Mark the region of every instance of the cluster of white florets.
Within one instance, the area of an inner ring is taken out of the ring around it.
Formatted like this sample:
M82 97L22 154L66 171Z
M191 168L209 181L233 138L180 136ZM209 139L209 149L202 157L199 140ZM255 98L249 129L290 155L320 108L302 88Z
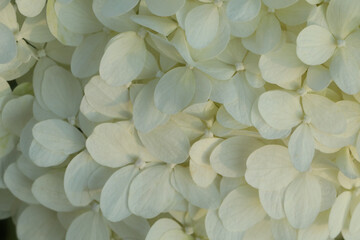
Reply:
M360 240L360 0L49 0L0 0L0 218L12 217L20 240L247 240L329 240L341 235L348 240ZM14 81L18 85L12 90L7 81Z

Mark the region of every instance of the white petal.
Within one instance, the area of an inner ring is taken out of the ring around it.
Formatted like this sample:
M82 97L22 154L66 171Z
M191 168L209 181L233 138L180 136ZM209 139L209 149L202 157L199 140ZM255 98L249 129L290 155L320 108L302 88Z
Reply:
M0 48L0 64L10 63L9 62L16 57L17 53L17 48L15 38L11 30L5 25L1 23L0 24L0 43L1 41Z
M31 205L24 210L19 217L17 221L17 234L19 239L40 240L52 239L56 240L60 240L64 239L66 231L61 225L57 217L56 212L50 210L43 207L39 205Z
M131 215L131 213L128 207L128 196L129 186L134 177L138 174L139 170L132 165L127 166L122 168L115 172L108 180L102 189L100 201L100 205L102 212L107 219L113 222L117 222L122 220Z
M280 24L276 17L272 14L267 14L261 18L260 22L255 33L248 37L241 40L245 48L254 53L259 54L265 54L273 49L280 43L281 35L281 29Z
M67 154L71 154L77 152L82 149L85 145L85 139L81 132L73 126L68 123L61 120L55 119L50 119L38 123L34 126L32 131L34 137L37 141L39 143L50 150L63 152Z
M33 17L37 16L41 12L45 5L46 1L47 0L16 0L16 3L19 10L22 15L29 17Z
M246 162L250 154L257 149L264 145L262 142L255 138L244 136L240 136L236 137L230 138L217 145L211 154L210 159L211 165L215 171L223 176L228 177L239 177L244 176L246 169Z
M34 97L30 95L25 95L18 98L13 99L7 102L6 104L2 110L2 123L6 129L7 129L12 133L18 135L16 136L20 136L21 131L25 126L28 121L32 118L32 109L33 101Z
M61 211L67 212L72 211L76 209L69 201L65 193L64 186L64 176L65 172L62 170L57 170L45 174L35 180L32 186L32 192L37 200L43 205L48 208L56 211L63 212Z
M89 137L86 142L87 149L96 162L104 166L110 167L114 168L123 166L134 161L134 156L140 156L144 150L139 144L136 139L134 135L134 130L132 126L127 122L120 122L118 123L107 123L101 124L96 127L93 132Z
M219 205L221 201L220 194L219 190L214 182L212 184L205 188L200 187L195 184L192 180L188 169L180 166L176 166L172 176L171 183L176 190L187 200L192 204L198 207L208 209L216 209Z
M128 90L125 86L115 87L108 85L102 78L98 76L93 76L84 88L85 97L90 106L97 112L104 115L112 118L125 119L130 118L130 110L128 105L129 101L129 94ZM85 101L84 99L81 101Z
M245 175L246 181L252 186L260 189L269 190L279 190L287 186L290 182L294 180L299 173L292 165L290 161L290 157L287 148L279 145L267 145L255 151L250 155L247 161L247 169Z
M258 101L256 101L253 106L251 114L251 120L253 125L259 132L262 137L266 139L278 139L287 137L291 132L291 129L286 129L282 130L276 129L272 127L268 124L265 121L262 117L258 109Z
M186 67L179 67L171 70L164 75L160 80L157 85L155 89L154 98L155 106L161 111L168 114L173 114L180 111L188 105L191 101L195 93L196 83L193 71Z
M335 40L331 33L326 29L322 27L315 25L311 25L302 30L299 34L296 41L297 45L296 53L300 60L309 65L318 65L326 62L334 53L336 46Z
M34 138L31 143L29 150L29 156L30 158L37 166L44 167L56 166L62 163L66 160L69 155L61 151L57 151L51 150L45 147L37 141ZM53 144L55 143L53 142L49 142Z
M352 196L351 192L347 191L341 193L336 199L331 209L329 217L329 223L330 237L335 238L342 230L349 213L350 203Z
M55 38L51 33L48 26L46 19L46 11L42 11L38 16L31 18L26 18L24 22L21 27L21 30L19 34L24 38L30 41L37 43L42 43L49 42L55 39ZM40 1L35 1L38 2L42 2Z
M214 181L217 175L217 174L212 168L209 164L200 164L196 162L191 160L190 162L189 160L189 168L191 176L194 182L200 187L206 188L207 187Z
M242 124L246 125L251 126L251 111L254 103L259 96L264 90L262 87L257 89L252 87L247 81L244 74L236 74L234 77L234 88L236 92L237 96L236 100L231 102L225 103L224 106L228 113L236 120Z
M328 221L328 213L326 212L324 213L320 213L318 217L315 221L309 228L301 229L299 230L298 235L298 240L328 240L329 238L329 227L327 223Z
M56 38L59 41L63 44L69 46L78 46L81 42L84 36L78 33L72 32L61 23L58 18L55 11L55 0L49 0L47 1L46 10L46 14L48 26L50 31ZM72 19L71 16L70 19Z
M213 210L208 211L205 221L206 232L210 240L235 240L242 239L242 238L244 234L243 232L233 232L229 231L225 228L218 215L217 211Z
M99 68L101 58L104 52L105 47L107 43L108 39L106 34L102 32L87 36L77 48L72 56L71 63L71 71L76 77L83 78L89 77L97 73Z
M335 185L331 182L324 179L320 177L321 178L318 178L320 184L321 190L321 197L322 201L321 203L321 207L320 211L324 211L330 209L333 205L336 199L337 195L336 189Z
M215 37L217 33L219 26L219 14L218 10L216 6L212 4L204 4L194 8L187 14L185 22L185 31L188 43L195 49L200 49L205 47L210 44Z
M309 87L315 91L320 91L326 88L330 84L332 79L331 78L330 74L329 69L328 69L321 65L317 65L319 66L310 66L308 69L306 78L306 82Z
M161 240L192 240L193 238L192 236L188 235L182 230L174 229L176 230L171 230L165 233L160 239Z
M105 2L103 6L102 13L104 16L111 17L119 16L123 14L128 12L138 4L139 0L106 0L103 2Z
M245 234L243 240L251 240L255 239L270 240L274 240L271 229L271 221L268 219L266 219L258 223L245 232Z
M55 7L56 15L61 23L72 32L83 34L87 34L97 32L101 30L103 26L97 19L94 14L92 10L92 5L85 0L74 0L69 3L62 3L56 0Z
M306 66L297 58L296 53L296 48L295 44L284 44L282 47L266 54L260 57L259 66L262 75L265 81L270 83L277 84L291 81L292 80L301 77L306 70Z
M261 7L261 1L259 0L254 0L256 1L250 0L233 0L228 3L227 8L227 14L228 18L232 21L236 21L247 22L253 19L259 14Z
M70 202L75 206L86 206L92 201L92 197L88 188L88 182L91 175L100 167L91 157L87 151L83 151L74 157L66 168L64 179L64 187L66 195Z
M280 190L270 191L265 190L267 189L260 189L259 192L259 198L262 205L264 209L267 213L272 219L281 219L285 217L285 214L283 206L285 188L284 188Z
M290 6L296 2L298 1L296 0L263 0L263 3L270 8L274 9L278 9L283 8Z
M164 125L160 126L150 132L145 134L140 132L138 133L140 138L142 142L149 152L163 162L172 163L178 164L184 162L188 157L190 147L190 143L188 137L180 130L178 126L171 123Z
M332 61L330 65L330 74L334 81L340 89L344 92L348 94L357 94L360 90L360 84L358 80L360 76L359 70L359 64L358 60L354 57L353 53L345 49L339 48L335 53Z
M156 81L152 81L147 83L138 94L133 104L133 117L135 128L139 131L146 133L150 131L158 126L165 124L169 119L168 115L161 112L155 107L154 98L154 94L155 88L158 82Z
M93 212L91 211L87 211L75 219L71 224L67 231L66 236L66 240L77 240L82 239L95 240L99 239L106 240L110 240L110 230L107 225L107 223L100 213Z
M225 228L231 231L238 232L244 231L248 229L256 224L265 218L266 214L260 203L257 190L254 189L249 186L241 186L231 192L226 196L221 205L219 209L219 216L223 223Z
M243 38L248 37L253 34L256 30L261 19L263 15L261 12L255 17L255 18L250 21L246 22L241 22L237 21L233 22L234 21L229 21L230 29L231 27L231 34L235 36L236 37Z
M175 221L169 218L161 218L158 220L153 224L146 237L145 240L159 240L163 234L171 230L177 229L181 229L181 226Z
M299 25L306 22L310 13L313 9L313 6L309 4L305 1L297 1L296 3L286 8L278 9L276 11L276 15L279 19L282 22L290 26L294 26Z
M73 76L70 72L61 67L57 66L51 66L45 71L41 91L42 96L45 103L48 108L60 117L65 118L76 116L76 115L79 110L80 103L82 98L82 90L80 82L76 79Z
M312 135L310 127L304 123L299 125L291 135L290 140L288 146L291 160L295 168L301 172L304 172L309 170L312 161L314 156L315 150L315 144L314 139Z
M125 85L133 80L140 74L144 67L146 59L146 50L144 40L134 32L126 32L120 34L116 36L112 39L110 45L106 49L104 54L101 60L99 72L101 77L110 85L115 86Z
M186 1L184 0L146 0L146 2L147 6L152 13L159 16L169 16L174 15L177 11L183 7Z
M115 223L109 222L109 224L112 230L120 237L124 239L127 239L142 240L146 238L150 228L150 226L147 220L147 219L142 218L134 215L132 215L119 222Z
M286 219L283 219L279 220L273 220L271 226L274 239L279 240L285 239L290 240L297 240L297 233L296 229L293 228Z
M284 202L284 209L288 220L293 227L298 228L304 228L308 227L313 223L317 216L320 210L321 204L321 190L319 182L316 177L308 174L304 174L299 176L290 184L285 193Z
M360 10L360 6L359 2L355 0L345 1L346 2L339 0L336 0L329 2L329 5L327 9L326 16L327 21L330 29L333 34L338 38L343 39L351 32L356 29L360 22L360 17L358 13Z
M155 16L139 15L135 15L131 16L132 21L140 25L148 28L154 31L159 33L164 36L168 36L170 34L178 27L177 23L168 18L159 17Z
M236 70L235 69L234 67L228 64L226 64L218 60L213 59L206 61L200 62L196 64L196 68L216 79L221 80L227 80L231 78L234 74Z
M305 114L310 117L311 124L321 131L332 134L338 134L343 133L346 129L346 120L339 107L333 102L327 98L319 95L313 94L307 94L302 98L302 102Z
M141 216L147 218L151 218L155 217L166 209L171 203L175 196L175 191L170 184L170 173L171 169L165 165L158 165L146 169L136 176L132 182L129 189L129 196L128 203L130 211L136 215Z
M31 189L32 181L23 174L18 168L16 164L17 163L12 163L6 170L4 176L4 181L7 187L14 196L15 196L22 201L23 201L30 204L37 204L38 202L34 197L31 191Z
M279 129L289 129L295 126L301 122L302 117L303 113L302 108L300 104L300 100L299 96L293 95L284 91L276 90L268 91L264 93L259 97L258 108L261 115L268 124L272 127Z

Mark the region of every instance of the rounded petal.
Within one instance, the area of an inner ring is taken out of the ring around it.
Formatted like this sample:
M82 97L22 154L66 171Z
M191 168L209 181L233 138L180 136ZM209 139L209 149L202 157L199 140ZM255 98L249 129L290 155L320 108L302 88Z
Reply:
M33 17L37 16L41 12L45 5L46 1L47 0L16 0L16 3L19 10L21 14L27 17Z
M310 128L306 123L299 125L291 135L290 140L288 144L289 154L290 152L290 158L295 168L301 172L304 172L309 170L312 161L314 156L315 150L315 142L311 132Z
M329 4L326 13L326 17L329 27L331 31L336 37L340 39L344 39L350 33L357 28L360 23L360 18L359 14L360 8L360 2L355 0L341 1L343 0L333 0L329 2Z
M134 32L126 32L118 35L111 40L110 45L108 45L102 58L100 64L100 70L99 68L100 75L109 85L116 86L124 85L132 81L140 74L144 67L146 59L146 51L144 40Z
M138 4L139 0L106 0L103 2L105 2L102 9L102 14L107 17L114 17L119 16L128 12L132 9Z
M135 128L139 131L146 133L161 125L165 124L169 119L168 115L159 111L156 107L154 101L154 94L155 88L157 84L157 81L153 81L146 84L138 94L133 104L133 117Z
M302 98L302 102L305 114L309 117L311 124L316 128L321 131L332 134L338 134L343 133L346 129L346 119L341 110L337 105L326 97L315 94L307 94Z
M196 87L196 83L193 71L186 67L179 67L171 70L164 75L160 80L155 88L154 97L155 106L162 112L169 114L173 114L178 112L187 106L191 101L194 95Z
M80 151L85 145L85 139L81 132L78 129L66 122L58 119L50 119L38 123L34 126L32 131L34 138L38 143L42 145L46 148L50 150L56 151L63 152L67 154L71 154Z
M100 213L91 211L86 211L86 212L74 219L66 233L66 240L76 240L83 239L94 240L101 239L106 240L110 240L110 230L108 226L107 227L107 222Z
M321 205L321 189L320 184L317 178L309 174L305 174L297 177L288 187L285 193L284 202L284 208L287 218L291 225L295 228L305 228L310 226L314 221L319 213Z
M284 44L282 47L274 51L268 53L260 57L259 66L262 75L265 81L275 84L283 83L292 81L293 79L301 77L306 70L306 66L297 58L296 53L296 46L293 44Z
M151 218L155 217L168 208L172 202L175 196L176 192L170 184L170 176L171 170L168 166L164 165L157 165L146 169L136 176L132 182L129 189L129 193L128 204L130 211L136 215L141 216L147 218Z
M242 186L237 188L228 194L223 201L219 209L219 216L223 223L224 227L230 231L237 232L245 231L259 222L265 218L266 214L260 203L257 190L254 189L249 186Z
M66 231L62 226L57 217L56 212L50 210L43 207L39 205L30 205L22 212L17 221L17 228L16 232L19 239L40 240L52 239L56 240L60 240L64 239Z
M146 0L146 2L147 6L152 13L158 16L162 16L162 17L166 16L170 16L173 15L180 9L184 6L186 1L184 0Z
M330 66L330 74L334 81L341 90L346 93L352 95L358 93L360 90L360 82L357 80L360 78L359 65L359 61L355 57L352 52L345 49L338 49L335 53Z
M285 187L293 181L299 173L292 165L289 157L288 149L282 146L278 145L267 145L260 148L253 152L249 157L247 161L247 169L245 174L245 178L248 183L252 186L261 189L270 191L271 190L280 190Z
M100 205L103 214L109 221L116 222L120 221L131 215L131 213L128 207L128 198L129 186L135 176L138 174L139 170L132 165L127 166L122 168L115 172L108 180L105 184L101 192Z
M88 187L88 182L92 174L100 167L91 157L87 151L83 151L74 157L69 164L66 169L64 177L64 187L66 195L70 202L75 206L85 206L89 204L93 200Z
M142 142L148 151L154 156L163 162L172 163L178 164L183 162L187 159L189 155L190 143L188 138L182 130L176 125L171 123L164 125L160 126L148 133L144 133L138 132L139 136Z
M352 196L351 192L347 191L341 193L336 199L331 209L329 217L329 223L330 237L335 238L341 231L342 230L349 213L350 205L350 203Z
M324 63L333 55L336 48L335 40L331 33L326 29L322 27L316 25L312 25L303 29L299 34L296 41L297 47L296 51L298 56L300 60L309 65L318 65Z
M245 136L238 136L231 138L227 139L216 146L212 153L211 152L210 161L211 165L215 171L223 176L228 177L239 177L244 176L246 169L246 162L250 154L257 149L263 146L263 143L256 138L249 137Z
M40 203L46 207L55 211L62 212L68 212L72 211L77 208L71 204L67 198L64 188L64 174L65 174L63 170L56 170L45 174L36 179L33 184L31 190L35 197Z
M303 112L300 102L300 97L280 90L275 90L271 91L268 91L264 93L259 97L258 108L261 115L266 122L272 127L279 129L289 129L299 124L302 120Z
M306 79L306 83L309 87L315 91L320 91L326 88L330 84L332 79L331 78L329 69L321 65L317 65L319 66L310 66L308 69Z
M53 112L59 116L63 118L67 118L76 116L79 110L80 105L82 97L82 90L80 82L68 71L63 68L59 66L55 65L50 67L45 70L44 77L42 84L41 91L42 97L46 106Z
M1 23L0 24L0 64L4 64L8 63L17 56L17 48L15 38L11 30L5 25Z
M219 14L218 10L216 6L212 4L204 4L199 6L192 9L187 15L185 21L185 31L187 40L190 45L191 46L196 49L200 49L205 47L210 44L215 37L217 33L219 26Z
M236 21L247 22L253 19L259 14L261 7L261 1L259 0L232 0L228 3L227 8L227 14L228 18L232 21Z

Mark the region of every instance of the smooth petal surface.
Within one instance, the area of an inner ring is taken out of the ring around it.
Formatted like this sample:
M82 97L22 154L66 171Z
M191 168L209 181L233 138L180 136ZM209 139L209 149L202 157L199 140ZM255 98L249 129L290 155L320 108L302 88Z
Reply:
M128 196L129 186L134 177L138 174L139 170L133 165L129 165L122 168L115 172L108 180L105 184L101 192L100 205L102 212L107 219L113 222L117 222L122 220L131 215L128 206Z
M225 228L229 230L234 232L238 232L245 231L259 222L266 216L266 213L262 207L259 200L257 191L249 186L243 186L234 190L227 195L221 205L219 209L219 216L223 223Z
M218 10L216 6L211 4L206 4L193 8L187 15L185 21L185 31L187 40L190 46L196 49L200 49L205 47L210 44L215 37L217 33L219 26L219 14Z
M261 1L259 0L254 0L256 1L250 0L233 0L228 3L227 8L227 15L230 20L233 21L247 22L255 18L260 11L261 5Z
M156 216L165 210L172 202L175 196L175 191L170 183L170 176L171 170L168 166L164 165L158 165L146 169L136 176L132 182L129 189L129 197L128 202L130 211L135 214L147 218L152 218Z
M114 38L107 47L103 56L101 60L99 69L100 75L109 85L115 86L119 86L124 85L132 81L140 74L144 67L146 59L146 51L144 40L134 32L124 32Z
M290 184L285 193L284 202L284 207L285 213L289 222L295 228L304 228L309 227L313 223L317 216L320 210L321 204L321 190L320 185L318 181L315 177L308 174L304 174L299 176Z
M196 86L196 82L194 74L192 70L186 67L178 67L180 68L175 68L166 73L160 80L157 85L155 89L154 96L154 101L155 105L161 112L169 114L173 114L178 112L187 106L191 101L194 95Z
M302 108L300 104L300 98L284 91L276 90L268 91L264 93L259 97L258 108L261 115L266 122L271 126L278 129L288 129L293 127L300 123L303 113Z
M299 173L292 165L290 161L290 157L288 151L285 147L277 145L266 145L253 152L249 157L247 161L247 169L245 174L245 178L248 183L252 186L260 189L267 190L280 190L285 187L294 180Z
M255 138L248 137L244 136L240 136L236 137L230 138L217 145L211 154L210 159L211 165L215 171L223 176L228 177L239 177L244 176L246 169L246 162L250 154L257 149L263 146L262 142Z
M34 137L37 141L39 143L50 150L63 152L67 154L71 154L80 150L85 146L85 139L81 132L73 126L68 123L61 120L55 119L50 119L38 123L34 126L32 131Z
M335 238L341 231L342 230L349 212L351 197L352 199L351 193L348 191L344 191L346 192L341 193L336 199L331 209L329 217L329 223L330 237Z
M15 38L11 30L5 25L1 23L0 24L0 64L10 63L9 62L16 57L17 53L17 48Z
M304 124L299 125L292 134L288 146L291 160L295 168L301 172L304 172L309 170L312 161L314 156L315 150L315 144L314 139L312 135L310 127L306 124L302 123Z
M184 0L146 0L147 6L152 13L158 16L169 16L173 15L179 10L183 7L186 1Z
M315 25L311 25L302 30L298 36L296 41L297 45L296 51L298 56L300 60L309 65L318 65L323 63L327 61L334 53L336 46L335 40L331 33L326 29L322 27Z
M47 68L44 74L44 78L42 83L41 90L42 97L47 107L53 112L59 116L63 118L74 117L78 113L82 95L82 91L80 83L70 72L61 67L57 66L52 66Z

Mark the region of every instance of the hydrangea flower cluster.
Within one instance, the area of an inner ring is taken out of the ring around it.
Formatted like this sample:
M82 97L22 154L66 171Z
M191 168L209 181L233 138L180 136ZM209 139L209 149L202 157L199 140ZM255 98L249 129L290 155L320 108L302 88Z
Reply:
M0 0L0 219L12 217L20 240L323 240L342 237L347 240L360 240L360 1L356 0L13 0ZM11 90L8 80L18 85Z

